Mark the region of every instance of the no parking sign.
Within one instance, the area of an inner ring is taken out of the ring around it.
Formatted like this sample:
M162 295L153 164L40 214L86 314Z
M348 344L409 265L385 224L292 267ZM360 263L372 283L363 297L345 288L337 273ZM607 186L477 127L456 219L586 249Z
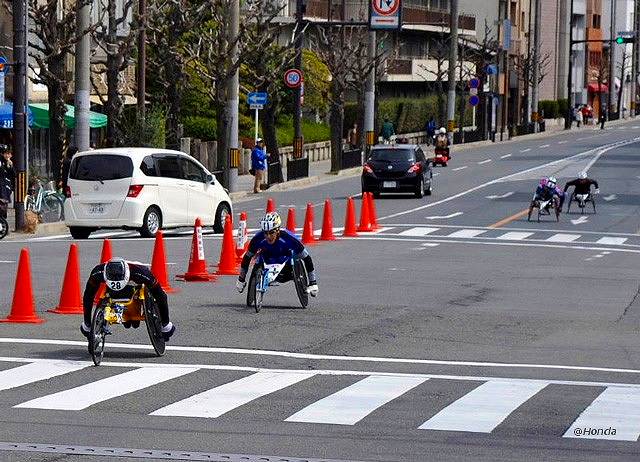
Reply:
M397 29L401 27L401 0L370 0L370 29Z

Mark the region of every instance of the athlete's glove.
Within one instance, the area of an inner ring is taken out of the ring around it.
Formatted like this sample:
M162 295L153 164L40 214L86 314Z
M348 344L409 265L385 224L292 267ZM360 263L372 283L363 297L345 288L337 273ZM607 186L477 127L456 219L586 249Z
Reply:
M317 284L311 284L313 285L309 285L307 289L308 293L313 297L316 297L318 293L318 288Z
M598 188L596 189L595 189L594 193L597 194L601 193L600 192L599 188Z
M240 294L241 293L243 292L245 288L247 283L244 281L237 280L236 283L236 288Z

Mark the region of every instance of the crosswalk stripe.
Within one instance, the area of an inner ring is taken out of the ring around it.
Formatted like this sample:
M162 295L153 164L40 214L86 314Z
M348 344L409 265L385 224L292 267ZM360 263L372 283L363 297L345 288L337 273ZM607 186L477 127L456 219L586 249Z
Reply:
M535 233L527 232L508 232L504 234L497 237L496 239L505 240L522 240L534 234Z
M150 415L161 416L216 418L236 408L268 394L272 393L312 377L313 373L285 373L260 372L225 384L195 395L161 408L151 413Z
M507 381L496 381L492 380L485 383L443 409L430 419L421 425L419 429L489 433L521 405L544 388L548 384L540 381L525 382Z
M621 387L607 387L581 414L568 429L563 436L569 438L577 438L600 439L630 441L637 441L640 435L640 394L637 390ZM589 429L589 435L583 430ZM615 430L606 432L610 428Z
M400 232L399 235L403 236L407 236L422 237L439 230L439 228L421 227L416 227Z
M582 236L580 235L573 234L569 234L557 233L559 234L555 234L547 239L546 240L546 241L551 242L572 242L580 238Z
M354 425L375 410L426 381L428 378L408 377L370 376L353 384L304 408L286 419L285 420L291 422L320 423L325 424Z
M470 238L475 237L484 233L486 233L486 230L470 229L461 229L463 230L456 231L446 236L446 237L463 238Z
M627 238L617 237L612 237L606 236L601 238L595 243L602 244L615 245L619 245L623 244L628 240Z
M142 389L166 381L197 371L198 368L148 367L140 368L56 393L37 398L14 406L16 408L26 408L68 410L82 410L92 405Z
M0 391L9 389L51 378L79 370L88 367L88 363L58 362L35 362L5 370L0 371Z

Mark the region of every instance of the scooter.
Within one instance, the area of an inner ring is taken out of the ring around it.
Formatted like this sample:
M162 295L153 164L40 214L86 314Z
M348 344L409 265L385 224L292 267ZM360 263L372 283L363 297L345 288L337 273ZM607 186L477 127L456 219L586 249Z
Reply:
M436 147L435 150L435 156L433 161L434 165L441 165L446 168L448 162L450 159L450 155L449 148L440 148Z

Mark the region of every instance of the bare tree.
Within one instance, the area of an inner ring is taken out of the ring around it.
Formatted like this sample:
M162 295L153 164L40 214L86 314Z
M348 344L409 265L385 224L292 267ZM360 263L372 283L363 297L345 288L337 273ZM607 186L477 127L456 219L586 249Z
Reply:
M542 53L540 49L537 54L538 56L538 60L534 62L534 53L530 53L520 56L513 62L519 79L524 85L527 90L527 98L530 98L529 88L540 84L546 76L549 70L549 66L551 62L551 57L550 52ZM538 68L538 78L536 83L533 71L536 65ZM541 43L536 45L541 49Z
M620 77L620 85L618 90L617 105L618 118L622 118L623 115L621 111L622 107L622 99L624 84L626 77L630 71L630 58L631 58L625 46L622 55L621 60L616 67L619 73ZM612 91L612 89L609 90Z
M431 76L435 82L436 88L437 110L438 110L437 117L438 125L443 125L446 118L446 92L444 84L448 79L449 39L447 34L441 31L436 38L429 42L429 58L435 62L435 67L420 65L418 66L420 70L418 74L422 76L425 80L428 80L427 76Z

